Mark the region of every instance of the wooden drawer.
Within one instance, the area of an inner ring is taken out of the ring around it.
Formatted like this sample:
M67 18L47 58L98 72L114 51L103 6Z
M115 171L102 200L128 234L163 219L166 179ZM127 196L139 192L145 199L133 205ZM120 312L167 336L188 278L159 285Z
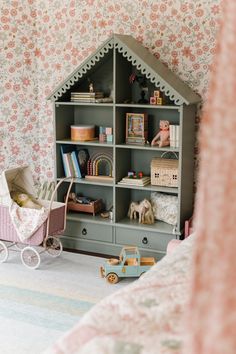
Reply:
M116 228L116 242L117 244L126 245L134 245L143 248L154 249L152 250L166 251L166 248L169 241L175 237L173 235L155 232L144 231L124 228L120 227L121 228Z
M92 223L88 223L68 220L66 229L63 235L70 236L86 239L102 241L107 242L112 242L112 226L100 225Z

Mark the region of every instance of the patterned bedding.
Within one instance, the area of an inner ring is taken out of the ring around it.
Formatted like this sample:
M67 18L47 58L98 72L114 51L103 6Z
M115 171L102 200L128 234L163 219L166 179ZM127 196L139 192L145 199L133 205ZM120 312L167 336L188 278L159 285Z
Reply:
M181 344L183 339L184 333L182 329L182 319L189 293L188 289L189 283L192 254L192 250L195 237L196 236L192 235L180 244L171 254L166 256L160 261L148 272L136 281L106 298L92 308L82 319L78 324L67 333L51 348L46 351L45 354L151 354L176 354L181 352Z

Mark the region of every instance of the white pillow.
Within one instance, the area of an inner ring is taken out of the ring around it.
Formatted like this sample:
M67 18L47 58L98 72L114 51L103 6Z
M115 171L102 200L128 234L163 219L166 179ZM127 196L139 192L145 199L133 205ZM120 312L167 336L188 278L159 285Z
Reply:
M155 220L160 220L172 225L176 225L177 224L178 204L178 197L176 196L171 195L163 193L156 192L152 192L151 195L151 202Z

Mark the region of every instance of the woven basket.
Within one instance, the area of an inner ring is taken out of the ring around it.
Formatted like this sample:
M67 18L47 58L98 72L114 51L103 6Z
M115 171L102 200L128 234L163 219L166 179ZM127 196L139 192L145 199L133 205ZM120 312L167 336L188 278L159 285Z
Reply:
M164 158L160 157L162 158L156 158L152 159L151 164L151 185L163 186L170 187L178 187L178 162L180 162L176 159L168 159Z

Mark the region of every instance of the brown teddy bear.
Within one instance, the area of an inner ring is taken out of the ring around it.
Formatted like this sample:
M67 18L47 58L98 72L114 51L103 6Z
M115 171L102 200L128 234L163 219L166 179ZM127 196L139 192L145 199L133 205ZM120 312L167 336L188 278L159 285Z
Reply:
M152 146L158 145L160 147L169 146L170 144L170 138L169 125L169 121L165 120L160 120L160 129L159 131L153 139L151 143Z

